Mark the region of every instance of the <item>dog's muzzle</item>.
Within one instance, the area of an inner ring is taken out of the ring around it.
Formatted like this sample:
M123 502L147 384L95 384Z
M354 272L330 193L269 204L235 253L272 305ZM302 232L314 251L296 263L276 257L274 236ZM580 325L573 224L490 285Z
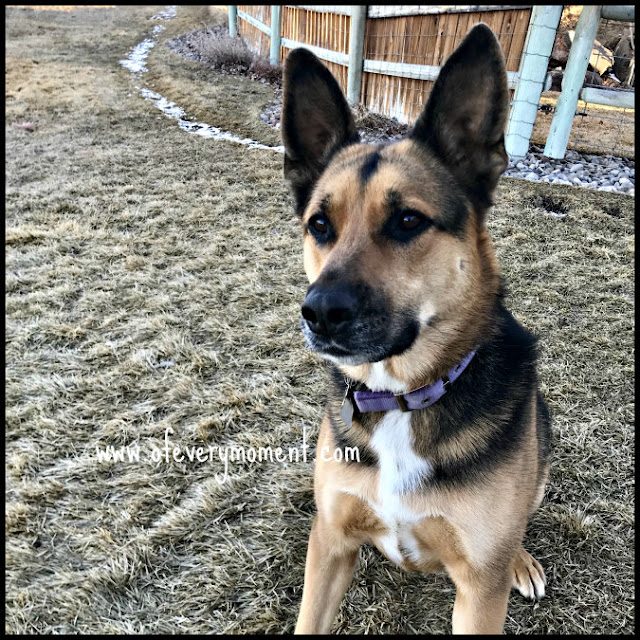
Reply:
M401 352L410 347L417 335L418 329L410 314L403 313L389 314L383 298L366 286L341 282L337 284L314 283L309 289L302 305L302 328L309 348L325 356L341 359L350 364L378 361Z
M353 292L346 288L330 288L317 287L311 289L304 301L301 309L302 315L310 330L318 336L338 338L346 331L358 314L358 301Z

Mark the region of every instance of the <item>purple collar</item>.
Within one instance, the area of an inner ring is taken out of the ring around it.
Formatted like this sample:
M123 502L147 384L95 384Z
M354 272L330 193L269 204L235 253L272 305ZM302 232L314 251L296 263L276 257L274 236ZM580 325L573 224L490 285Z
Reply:
M376 392L370 392L356 391L351 393L352 383L347 382L347 392L345 396L345 402L352 395L354 402L360 412L381 412L394 410L409 411L426 408L438 401L450 388L452 383L459 377L471 361L476 353L472 351L456 365L449 370L448 374L439 379L434 383L405 394L394 394L388 391Z

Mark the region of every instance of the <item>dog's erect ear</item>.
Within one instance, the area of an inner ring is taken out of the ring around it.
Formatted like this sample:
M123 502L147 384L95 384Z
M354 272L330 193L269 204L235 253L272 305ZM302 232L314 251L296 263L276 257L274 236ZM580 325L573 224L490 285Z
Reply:
M500 176L509 164L504 145L504 131L508 113L509 97L504 60L499 42L489 27L481 22L470 31L442 68L426 105L410 134L411 138L426 145L441 159L463 187L477 210L482 213L492 204L492 195Z
M296 200L297 213L301 216L314 184L335 152L345 145L358 142L359 138L350 109L337 82L329 70L307 49L299 48L290 52L285 61L283 79L283 103L281 129L285 149L284 170L285 178L290 181Z

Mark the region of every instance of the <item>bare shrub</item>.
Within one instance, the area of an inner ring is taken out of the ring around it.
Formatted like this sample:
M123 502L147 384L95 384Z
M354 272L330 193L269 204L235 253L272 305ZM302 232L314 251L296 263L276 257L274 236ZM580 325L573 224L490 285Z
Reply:
M270 84L280 87L282 86L282 65L271 65L267 59L263 57L257 57L254 60L249 69L249 73L253 79L264 80Z
M252 62L253 56L243 40L238 37L232 38L225 29L220 27L212 29L207 28L199 37L200 56L202 61L213 68L236 71L247 71Z
M352 111L357 128L365 133L377 132L391 137L405 134L408 130L408 126L399 122L395 119L388 118L372 112L362 105L358 104L352 107Z
M198 60L211 67L211 68L234 72L246 72L252 64L253 56L244 41L239 37L234 38L230 36L226 27L221 26L210 26L195 30L187 34L178 37L168 43L170 48L178 53L191 59Z

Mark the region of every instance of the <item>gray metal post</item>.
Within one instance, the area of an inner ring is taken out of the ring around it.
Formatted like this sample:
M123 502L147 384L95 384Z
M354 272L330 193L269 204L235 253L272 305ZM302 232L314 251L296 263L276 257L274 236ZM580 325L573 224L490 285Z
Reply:
M347 99L350 105L354 105L358 103L360 98L363 65L364 57L364 40L367 11L367 6L355 5L351 7L351 19L349 49L349 61L347 83Z
M602 6L602 11L601 18L628 22L635 21L635 7L631 5L616 6L616 5Z
M559 159L564 157L571 130L580 93L583 85L588 64L601 15L602 5L584 5L576 27L575 34L563 78L561 95L558 99L543 154L548 157Z
M563 5L547 6L536 5L533 8L518 74L518 79L510 112L505 141L506 150L511 159L523 158L528 150L530 140L538 110L538 106L546 77L548 62L553 46L556 32L563 10Z
M277 5L272 5L271 10L271 23L270 46L270 64L275 66L279 63L281 42L281 6Z
M237 5L229 5L228 8L229 33L232 38L237 36Z

